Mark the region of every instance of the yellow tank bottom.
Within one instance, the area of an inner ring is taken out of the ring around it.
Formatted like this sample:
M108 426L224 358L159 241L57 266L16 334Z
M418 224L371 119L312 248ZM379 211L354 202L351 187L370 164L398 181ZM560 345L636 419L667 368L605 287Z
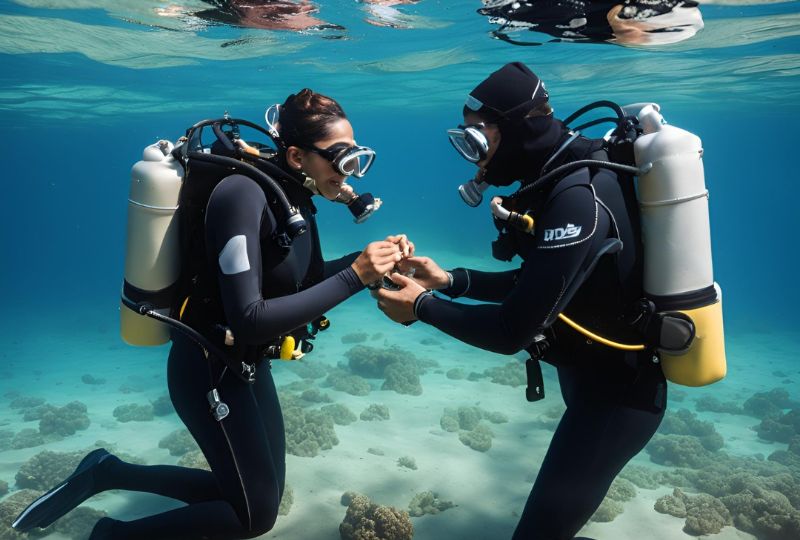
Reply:
M120 305L120 324L121 336L126 343L136 346L155 346L167 343L170 339L170 335L169 328L164 324L151 318L136 313L121 302Z
M695 309L681 311L692 319L696 328L696 336L690 348L686 353L677 356L661 353L662 368L665 376L669 381L682 385L695 387L709 385L722 379L727 373L721 300L713 304Z

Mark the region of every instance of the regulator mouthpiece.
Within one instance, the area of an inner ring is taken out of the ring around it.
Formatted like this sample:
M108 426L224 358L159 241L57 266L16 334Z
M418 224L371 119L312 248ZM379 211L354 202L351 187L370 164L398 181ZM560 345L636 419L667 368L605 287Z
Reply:
M483 193L489 186L489 184L485 182L473 179L457 187L463 202L472 207L476 207L483 201Z
M369 193L364 193L355 197L352 201L348 203L348 208L354 218L355 223L360 224L367 220L378 208L376 204L373 195Z

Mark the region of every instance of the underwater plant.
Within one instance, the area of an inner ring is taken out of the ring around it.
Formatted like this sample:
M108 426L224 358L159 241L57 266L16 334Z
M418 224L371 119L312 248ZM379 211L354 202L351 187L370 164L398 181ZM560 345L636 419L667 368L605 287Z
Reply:
M610 522L623 513L623 507L621 503L615 500L609 498L605 498L595 512L590 518L590 521L597 522L606 523Z
M172 432L160 440L158 446L161 448L167 449L172 456L181 456L189 452L199 450L196 442L187 429L179 429Z
M467 376L466 372L460 368L452 368L446 372L446 378L453 380L464 380Z
M106 379L102 378L96 378L90 374L84 374L81 378L82 382L89 385L102 385L106 383Z
M743 408L744 414L761 419L778 416L786 409L798 407L798 403L790 399L788 391L784 388L777 387L767 392L756 393L744 402Z
M342 540L411 540L413 536L413 525L410 519L408 512L388 506L376 505L363 495L356 494L351 496L343 522L339 526L340 535Z
M339 369L330 372L325 380L324 385L339 391L342 391L355 396L365 396L370 393L371 388L367 380L360 376L346 373L344 370Z
M366 421L372 421L376 420L381 421L390 419L390 414L387 406L380 404L370 404L360 415L360 419Z
M21 489L29 489L44 491L55 485L71 474L83 457L84 452L57 452L45 450L34 455L20 467L15 477L17 487Z
M112 413L113 415L119 422L124 423L132 421L152 421L154 417L153 405L149 404L142 405L138 404L128 404L124 405L121 405L115 408Z
M354 332L346 334L341 337L341 342L344 344L362 343L366 341L369 335L365 332Z
M491 382L498 384L514 387L522 386L527 384L527 380L524 365L517 361L512 361L502 366L490 368L484 370L484 375L490 378Z
M672 495L665 495L656 501L654 508L658 512L686 519L685 525L683 529L687 534L695 535L718 534L724 526L733 525L733 520L729 511L720 499L707 494L699 494L691 498L676 487Z
M754 428L760 438L771 441L788 443L794 437L800 435L800 408L791 410L791 411L762 419L761 423Z
M409 503L409 512L410 516L417 517L428 514L434 515L456 506L452 501L445 501L440 499L437 493L430 491L425 491L416 494Z
M695 400L695 409L699 412L710 412L734 414L743 414L744 412L743 408L735 402L732 401L722 402L714 396L705 396Z
M636 489L633 483L627 480L618 477L614 480L601 504L590 519L590 521L601 522L611 522L618 516L624 512L623 503L632 499L636 496Z
M293 492L292 488L289 484L285 484L284 490L279 506L278 511L278 515L285 516L289 514L291 508L294 501Z
M10 403L9 402L9 407L13 409L19 409L23 410L34 408L44 404L45 400L41 398L21 396L12 399Z
M505 423L508 422L507 416L501 412L494 412L486 411L478 407L470 406L462 406L455 409L446 407L440 420L440 425L444 431L453 432L460 430L465 430L470 431L476 428L479 422L483 419L495 424Z
M27 535L23 535L18 533L11 528L11 524L18 515L31 503L41 495L41 490L26 488L14 492L0 502L0 539L7 540L25 539Z
M301 359L287 363L286 367L296 375L302 379L318 379L326 376L329 372L329 368L326 364L322 364L318 362L306 361Z
M97 521L102 518L107 516L106 512L86 506L81 506L71 511L53 524L47 530L52 529L64 536L74 539L80 539L89 538L94 527Z
M286 452L301 457L316 457L320 451L329 449L340 443L334 429L334 422L330 415L320 410L307 410L297 407L291 407L284 410L284 418L286 437Z
M178 466L207 470L211 470L209 465L203 454L200 450L193 450L183 455L177 462Z
M349 408L342 404L336 403L335 404L323 406L320 410L329 415L336 425L348 425L357 421L358 419L354 413Z
M322 393L318 388L313 388L303 391L299 398L312 403L330 403L334 400L327 394Z
M465 445L479 452L486 452L491 449L492 443L493 433L489 427L482 424L480 424L470 431L461 431L459 434L459 440Z
M387 366L384 371L385 380L381 388L383 390L392 390L400 394L419 396L423 392L416 363L410 362L397 362Z
M20 449L31 448L45 444L46 440L38 430L26 428L17 433L10 442L10 447L13 449Z
M409 456L402 456L397 460L397 464L399 467L406 468L412 470L417 470L417 466L414 458Z
M657 433L668 435L688 435L697 437L704 448L713 452L722 448L724 444L722 436L717 433L713 423L704 421L698 420L695 414L686 409L681 409L676 412L667 412Z
M62 407L57 407L50 404L44 404L31 408L24 409L23 416L24 421L39 420L39 433L49 439L58 439L62 437L74 435L77 431L88 429L90 422L86 405L79 401L73 401Z
M362 345L358 345L348 350L345 355L348 359L348 365L351 372L357 375L367 378L383 378L386 367L395 363L404 363L410 360L413 362L416 358L413 354L397 347L383 348L378 348Z
M645 449L650 456L651 461L658 464L679 467L701 468L714 461L713 453L705 448L698 437L687 435L662 435L656 434L647 445Z
M153 415L160 417L167 416L170 414L176 413L175 412L173 405L169 396L165 395L150 402L153 408Z

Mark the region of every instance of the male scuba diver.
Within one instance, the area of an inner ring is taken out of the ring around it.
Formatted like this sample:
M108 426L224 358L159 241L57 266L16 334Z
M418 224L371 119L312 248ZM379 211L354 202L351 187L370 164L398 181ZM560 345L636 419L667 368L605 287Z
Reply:
M556 37L553 41L585 41L647 46L674 43L693 37L704 25L697 1L691 0L626 0L622 2L615 0L574 0L567 2L548 0L483 0L484 5L477 13L489 17L489 21L501 26L491 34L496 38L517 45L542 45L536 42L525 42L513 39L508 33L522 28Z
M514 540L573 538L597 509L617 474L649 441L663 419L668 385L652 348L625 350L609 347L575 330L559 317L562 311L598 334L622 343L640 342L642 338L628 320L632 304L643 295L642 249L637 202L632 183L626 186L612 169L593 165L563 166L586 159L607 163L607 142L582 137L553 116L544 82L522 63L514 62L494 72L469 94L463 109L464 123L448 133L459 154L479 167L477 178L460 189L464 199L475 207L487 186L506 187L519 180L523 187L510 197L494 197L491 207L500 236L493 246L494 257L509 261L516 255L523 259L520 268L500 273L458 268L447 272L430 258L414 256L398 265L416 270L412 279L395 272L391 277L400 289L375 291L379 308L396 322L423 321L465 343L500 354L529 353L527 399L534 401L544 396L539 360L555 365L566 410L557 427L513 536ZM437 297L431 289L453 298L465 297L483 302L469 305Z

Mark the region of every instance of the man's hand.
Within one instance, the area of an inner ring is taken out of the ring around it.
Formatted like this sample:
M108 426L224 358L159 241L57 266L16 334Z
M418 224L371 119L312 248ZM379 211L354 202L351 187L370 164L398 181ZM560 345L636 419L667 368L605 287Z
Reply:
M412 256L404 259L397 264L398 269L406 275L413 270L413 279L423 287L436 290L447 288L450 284L449 275L442 269L431 259L427 257L414 257Z
M398 291L393 291L381 288L372 292L372 294L378 301L378 308L388 317L394 321L400 323L407 323L416 320L414 313L414 303L418 296L426 291L426 289L411 279L399 273L393 273L390 277L394 283L400 287Z

